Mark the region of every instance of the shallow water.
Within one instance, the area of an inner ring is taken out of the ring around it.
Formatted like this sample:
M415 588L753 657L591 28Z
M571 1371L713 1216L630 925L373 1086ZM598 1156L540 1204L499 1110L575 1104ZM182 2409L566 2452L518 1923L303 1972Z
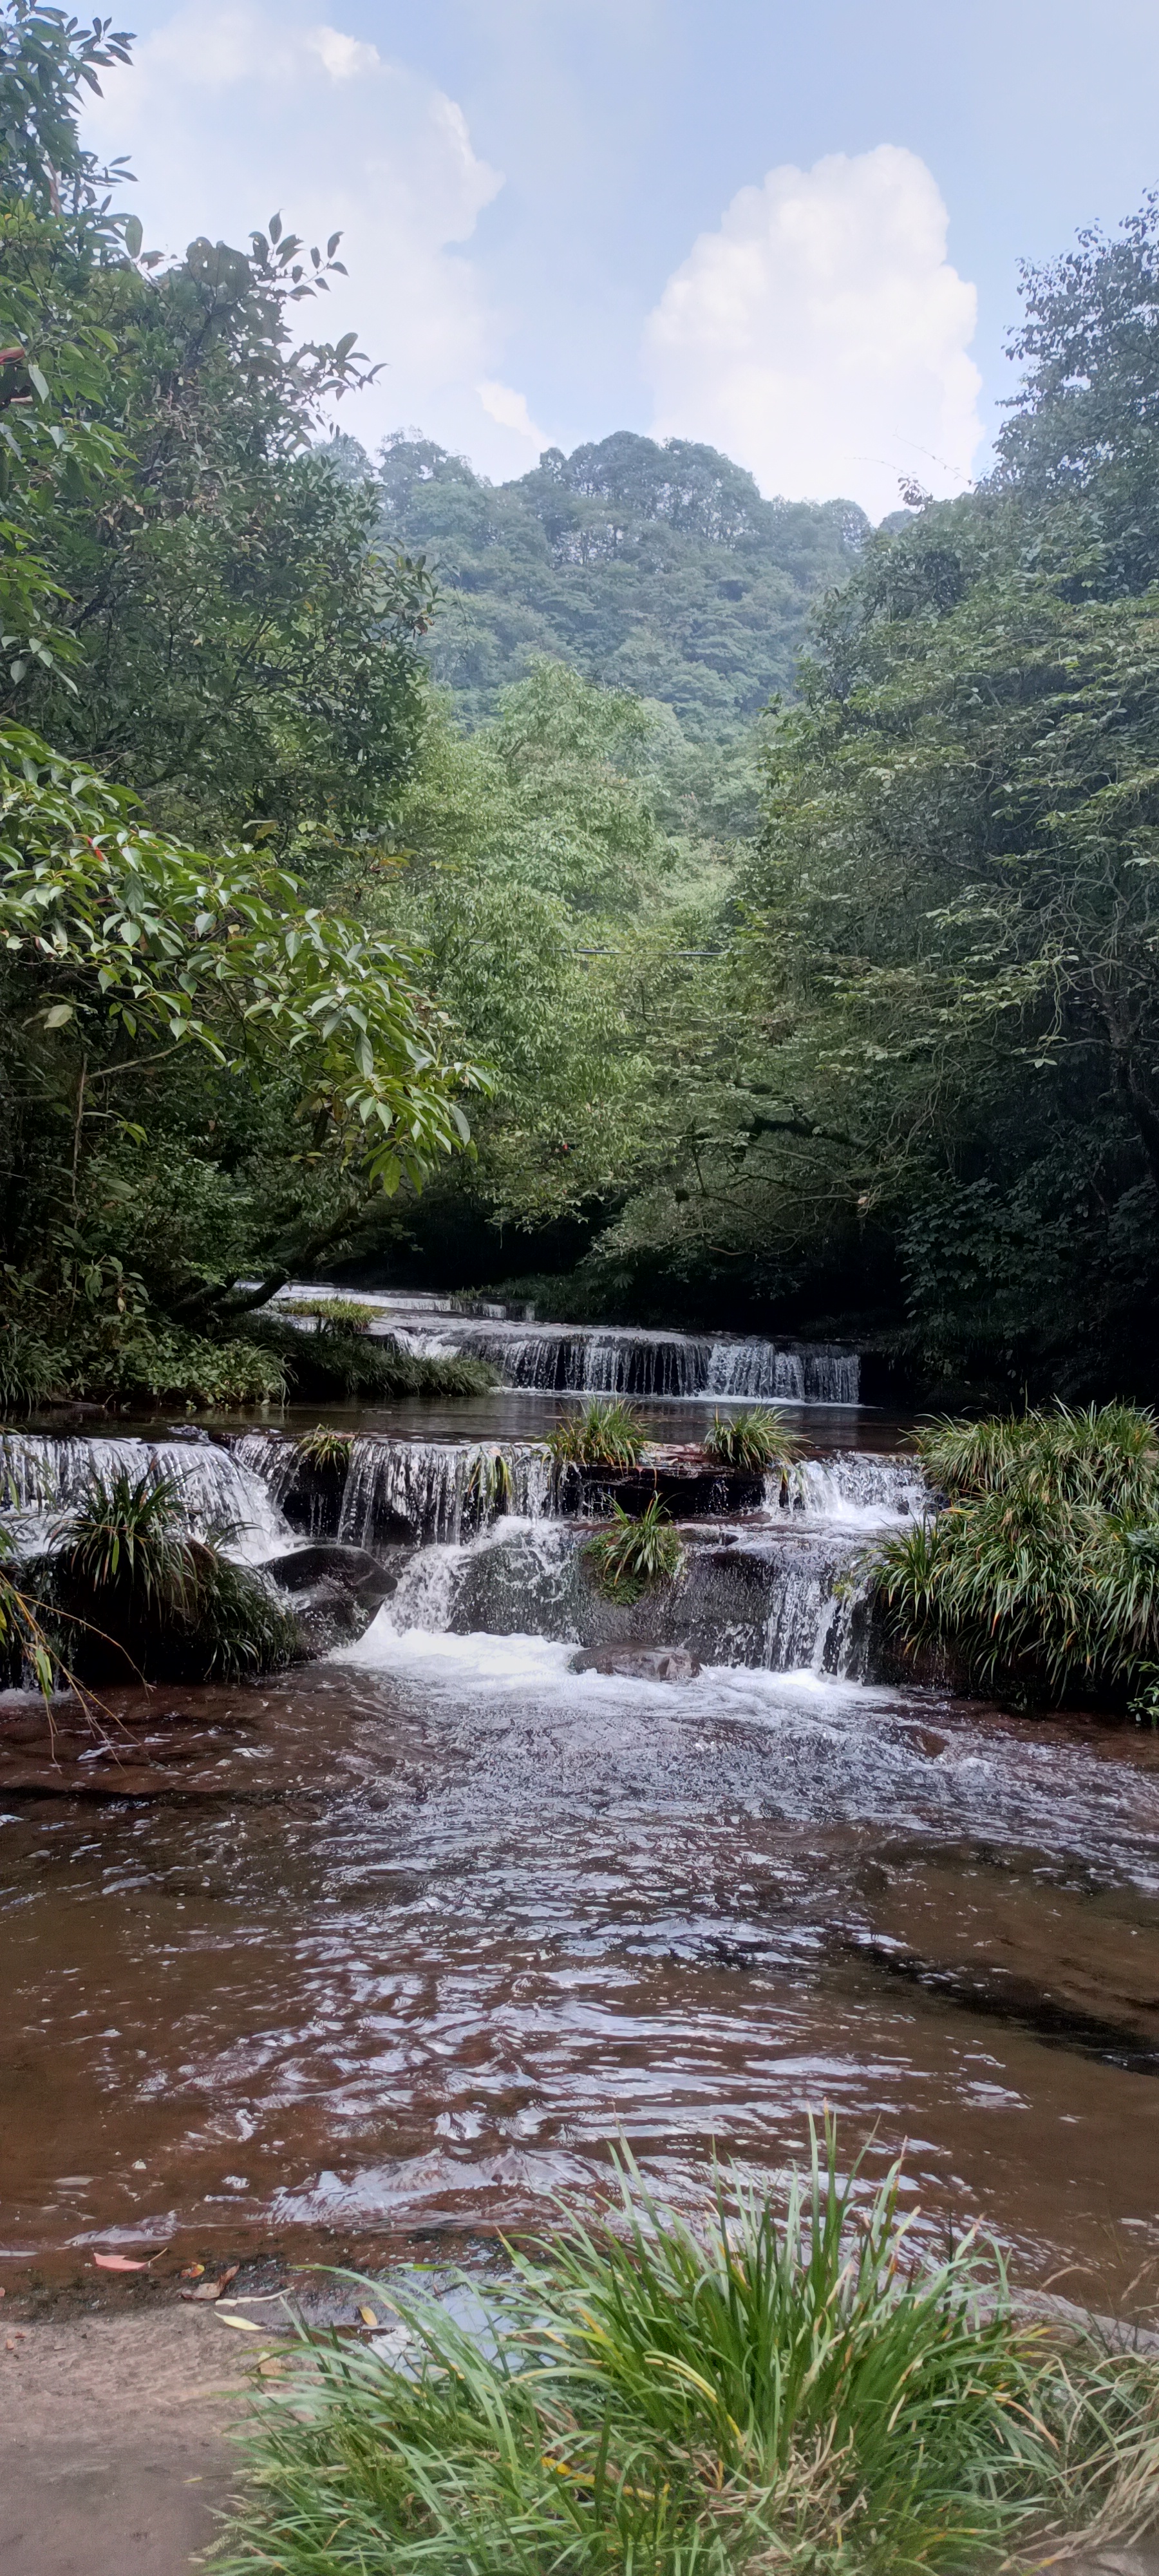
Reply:
M0 2001L1 2244L29 2255L117 2242L250 2244L280 2230L372 2229L552 2218L556 2192L597 2187L621 2138L670 2192L699 2194L713 2150L768 2171L804 2146L807 2110L831 2103L876 2168L906 2140L911 2187L933 2226L978 2219L1012 2244L1021 2275L1041 2282L1071 2262L1070 2295L1112 2302L1154 2248L1159 2101L1159 1752L1153 1737L1073 1723L1034 1727L984 1711L805 1676L722 1668L680 1685L571 1674L564 1643L398 1630L382 1619L354 1651L264 1689L119 1695L110 1753L61 1740L54 1772L33 1705L5 1704L11 1734L0 1770L6 1975Z

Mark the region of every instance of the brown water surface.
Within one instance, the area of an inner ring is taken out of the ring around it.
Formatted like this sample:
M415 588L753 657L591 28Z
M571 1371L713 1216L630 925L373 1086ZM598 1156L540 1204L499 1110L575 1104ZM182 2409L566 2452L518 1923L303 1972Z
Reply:
M1022 2277L1043 2281L1071 2262L1071 2295L1113 2301L1155 2246L1159 2103L1159 1748L1153 1736L1074 1723L1033 1726L991 1712L800 1677L720 1670L681 1686L570 1674L560 1646L434 1638L387 1670L330 1662L258 1689L121 1695L108 1747L47 1734L33 1702L0 1701L5 1976L0 1997L0 2245L27 2260L123 2245L249 2246L275 2235L552 2219L555 2194L606 2181L611 2145L622 2138L670 2193L699 2192L713 2149L767 2172L802 2150L808 2111L830 2103L875 2170L905 2141L912 2189L933 2226L979 2219L1013 2245Z

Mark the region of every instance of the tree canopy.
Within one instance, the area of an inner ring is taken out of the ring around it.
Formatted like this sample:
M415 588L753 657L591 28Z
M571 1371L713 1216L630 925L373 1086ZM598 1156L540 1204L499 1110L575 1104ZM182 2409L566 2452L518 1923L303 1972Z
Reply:
M386 443L374 481L384 541L425 556L437 573L444 599L428 645L433 668L470 724L495 715L501 690L524 676L534 655L557 655L591 681L671 705L690 739L717 744L747 727L774 694L792 694L810 608L827 588L847 578L869 527L857 505L839 500L819 505L764 500L751 475L708 446L621 432L571 454L548 449L536 469L516 482L494 487L432 442L399 436ZM369 473L365 458L347 446L342 465L353 478Z

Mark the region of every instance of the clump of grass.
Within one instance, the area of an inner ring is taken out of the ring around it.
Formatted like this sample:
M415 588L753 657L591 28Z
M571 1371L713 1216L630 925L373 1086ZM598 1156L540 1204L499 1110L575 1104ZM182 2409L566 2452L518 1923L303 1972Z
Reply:
M379 1311L371 1303L338 1295L308 1299L293 1299L286 1311L294 1315L302 1315L317 1319L322 1331L339 1333L365 1331Z
M950 1497L942 1515L886 1542L872 1561L875 1588L905 1649L941 1649L965 1683L1026 1705L1060 1706L1079 1697L1148 1714L1159 1704L1159 1429L1152 1414L1123 1405L1074 1410L1061 1406L1010 1419L933 1422L919 1435L918 1449L927 1473Z
M683 1570L687 1553L658 1496L653 1497L642 1514L634 1519L614 1504L612 1525L598 1533L583 1550L598 1589L612 1600L630 1604L659 1582L675 1580Z
M505 1452L499 1446L481 1445L476 1448L467 1465L464 1493L469 1514L479 1527L510 1510L513 1491L511 1464Z
M988 1493L1007 1492L1015 1485L1048 1503L1094 1504L1120 1515L1153 1516L1159 1496L1159 1423L1152 1412L1121 1403L1073 1409L1061 1403L1015 1416L967 1420L939 1417L919 1428L915 1446L931 1481L953 1498L975 1500Z
M185 1525L183 1498L176 1480L149 1470L135 1479L122 1469L105 1485L94 1477L76 1513L58 1531L59 1551L46 1568L45 1596L67 1625L67 1644L58 1657L85 1682L125 1678L131 1673L147 1680L235 1680L284 1666L301 1648L297 1621L257 1577L222 1553L233 1532L223 1528L210 1537L193 1536Z
M353 1433L318 1424L315 1429L298 1437L295 1446L298 1457L315 1471L333 1475L344 1475L349 1471Z
M647 1441L636 1407L619 1399L593 1399L581 1413L564 1416L553 1426L544 1444L556 1465L594 1466L623 1472L638 1465Z
M250 2437L251 2499L223 2545L219 2576L362 2576L373 2568L413 2576L759 2576L891 2576L898 2570L948 2571L1047 2552L1080 2524L1102 2545L1137 2534L1155 2515L1159 2450L1159 2371L1154 2360L1020 2322L1000 2263L968 2240L941 2263L922 2264L900 2216L897 2166L872 2198L840 2173L830 2125L806 2175L793 2175L784 2210L723 2176L701 2225L656 2206L628 2166L619 2215L607 2228L573 2224L553 2243L511 2254L511 2279L483 2293L484 2330L473 2338L433 2301L392 2297L411 2340L400 2362L306 2334L287 2388L259 2392Z
M737 1471L759 1473L776 1466L786 1473L796 1462L800 1453L800 1441L772 1410L762 1407L752 1407L723 1418L718 1411L702 1444L706 1454L720 1465Z

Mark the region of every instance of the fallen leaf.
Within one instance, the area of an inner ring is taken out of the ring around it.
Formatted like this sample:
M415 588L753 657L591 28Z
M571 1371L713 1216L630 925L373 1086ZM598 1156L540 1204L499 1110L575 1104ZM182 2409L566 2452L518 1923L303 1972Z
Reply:
M180 2276L181 2280L190 2280L202 2278L206 2269L205 2265L199 2262L191 2265L182 2270Z
M219 2313L219 2322L242 2331L258 2333L263 2331L262 2327L255 2322L232 2313Z
M213 2302L220 2298L237 2276L240 2266L236 2263L214 2279L202 2279L196 2288L180 2292L184 2299ZM193 2270L204 2272L205 2266L195 2266Z
M379 2322L375 2312L366 2305L360 2305L358 2312L359 2316L366 2325L373 2328L377 2327Z
M118 2254L104 2255L98 2253L92 2258L97 2267L116 2272L135 2272L148 2268L148 2260L135 2260Z

